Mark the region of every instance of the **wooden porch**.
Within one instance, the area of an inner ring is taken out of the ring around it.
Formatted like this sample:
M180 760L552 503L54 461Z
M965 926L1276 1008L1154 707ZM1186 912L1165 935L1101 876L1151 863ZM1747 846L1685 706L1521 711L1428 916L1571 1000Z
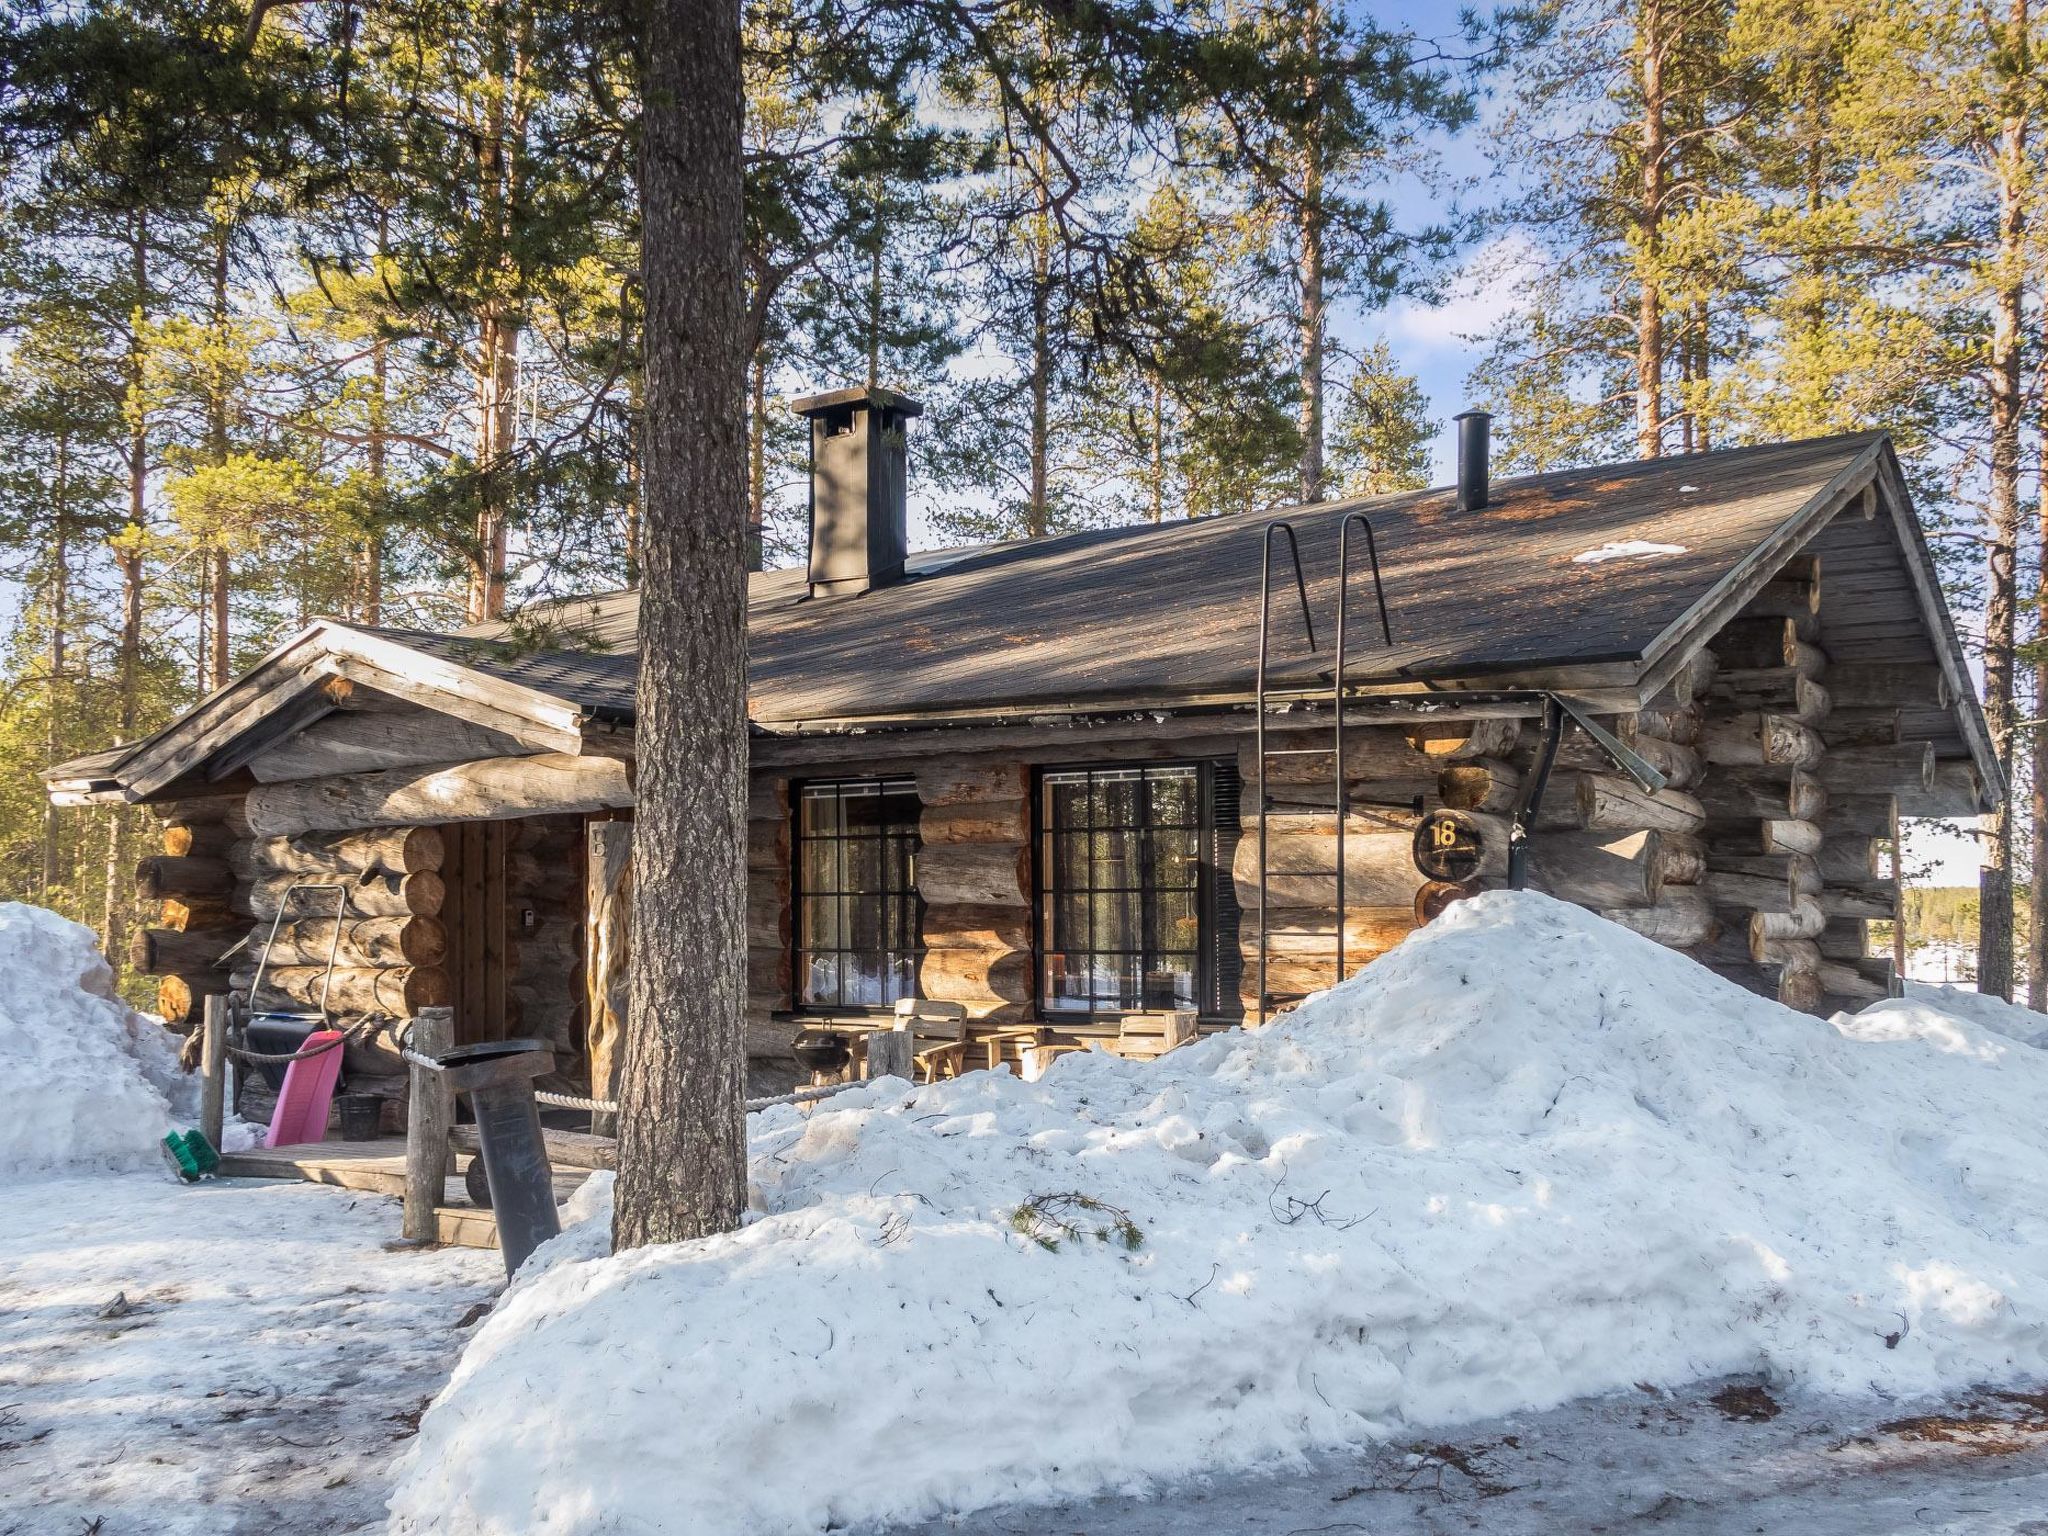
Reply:
M219 1177L294 1179L402 1199L406 1189L406 1140L402 1137L385 1137L370 1141L333 1140L272 1148L259 1147L222 1155ZM465 1150L456 1136L455 1172L446 1181L443 1201L435 1207L436 1242L492 1250L498 1246L495 1216L489 1209L476 1206L468 1196L463 1176L475 1155L473 1146ZM556 1167L553 1189L558 1206L570 1197L589 1176L589 1169Z

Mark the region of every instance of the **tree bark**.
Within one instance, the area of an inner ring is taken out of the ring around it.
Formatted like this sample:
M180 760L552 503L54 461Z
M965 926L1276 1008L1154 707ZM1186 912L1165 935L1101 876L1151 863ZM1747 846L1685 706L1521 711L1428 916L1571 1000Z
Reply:
M1993 745L2010 785L2014 780L2018 506L2021 459L2023 366L2021 334L2025 299L2023 246L2027 235L2028 119L2024 98L2016 93L2001 122L1995 171L1999 200L1998 257L1988 369L1990 385L1990 495L1984 665L1985 717ZM1982 824L1986 861L1980 873L1980 927L1977 983L1980 991L2011 1001L2014 984L2013 818L2007 805L1987 813ZM2015 45L2023 47L2028 25L2028 0L2011 0L2008 21Z
M1638 456L1651 460L1661 455L1663 418L1662 373L1664 344L1662 299L1656 265L1661 253L1661 226L1666 190L1665 66L1668 38L1663 0L1644 0L1638 24L1639 79L1642 96L1640 198L1637 220L1639 230L1636 380L1636 431Z
M748 353L743 312L740 23L738 7L718 0L650 0L643 11L642 268L645 302L644 574L637 706L640 777L633 854L633 970L622 1067L614 1240L618 1249L692 1239L737 1227L745 1202L746 1160L743 1097L747 981L745 861L748 767L745 702L746 490L745 364Z

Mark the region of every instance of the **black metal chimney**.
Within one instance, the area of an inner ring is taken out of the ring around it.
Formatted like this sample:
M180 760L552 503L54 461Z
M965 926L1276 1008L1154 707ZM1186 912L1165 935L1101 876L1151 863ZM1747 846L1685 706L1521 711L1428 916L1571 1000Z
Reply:
M1490 431L1491 413L1473 408L1454 417L1458 429L1457 510L1476 512L1489 504L1490 454Z
M902 580L907 554L907 444L904 423L922 413L920 402L890 390L861 387L829 392L793 401L793 411L809 420L811 432L810 528L808 578L811 595L857 594Z

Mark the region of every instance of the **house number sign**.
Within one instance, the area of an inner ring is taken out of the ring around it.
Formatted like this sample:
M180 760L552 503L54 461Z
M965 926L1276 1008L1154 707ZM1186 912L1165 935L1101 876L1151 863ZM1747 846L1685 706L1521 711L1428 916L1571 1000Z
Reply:
M1413 842L1413 860L1417 869L1430 880L1460 884L1470 881L1480 872L1485 856L1484 836L1473 818L1459 811L1442 809L1429 813L1417 826Z

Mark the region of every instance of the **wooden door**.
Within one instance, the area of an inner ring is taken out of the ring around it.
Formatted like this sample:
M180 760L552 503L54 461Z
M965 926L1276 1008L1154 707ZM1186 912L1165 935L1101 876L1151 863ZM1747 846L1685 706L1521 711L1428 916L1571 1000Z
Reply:
M443 913L449 943L448 963L455 1015L455 1042L460 1045L507 1039L506 1014L511 948L506 873L511 822L473 821L444 825L446 898Z

